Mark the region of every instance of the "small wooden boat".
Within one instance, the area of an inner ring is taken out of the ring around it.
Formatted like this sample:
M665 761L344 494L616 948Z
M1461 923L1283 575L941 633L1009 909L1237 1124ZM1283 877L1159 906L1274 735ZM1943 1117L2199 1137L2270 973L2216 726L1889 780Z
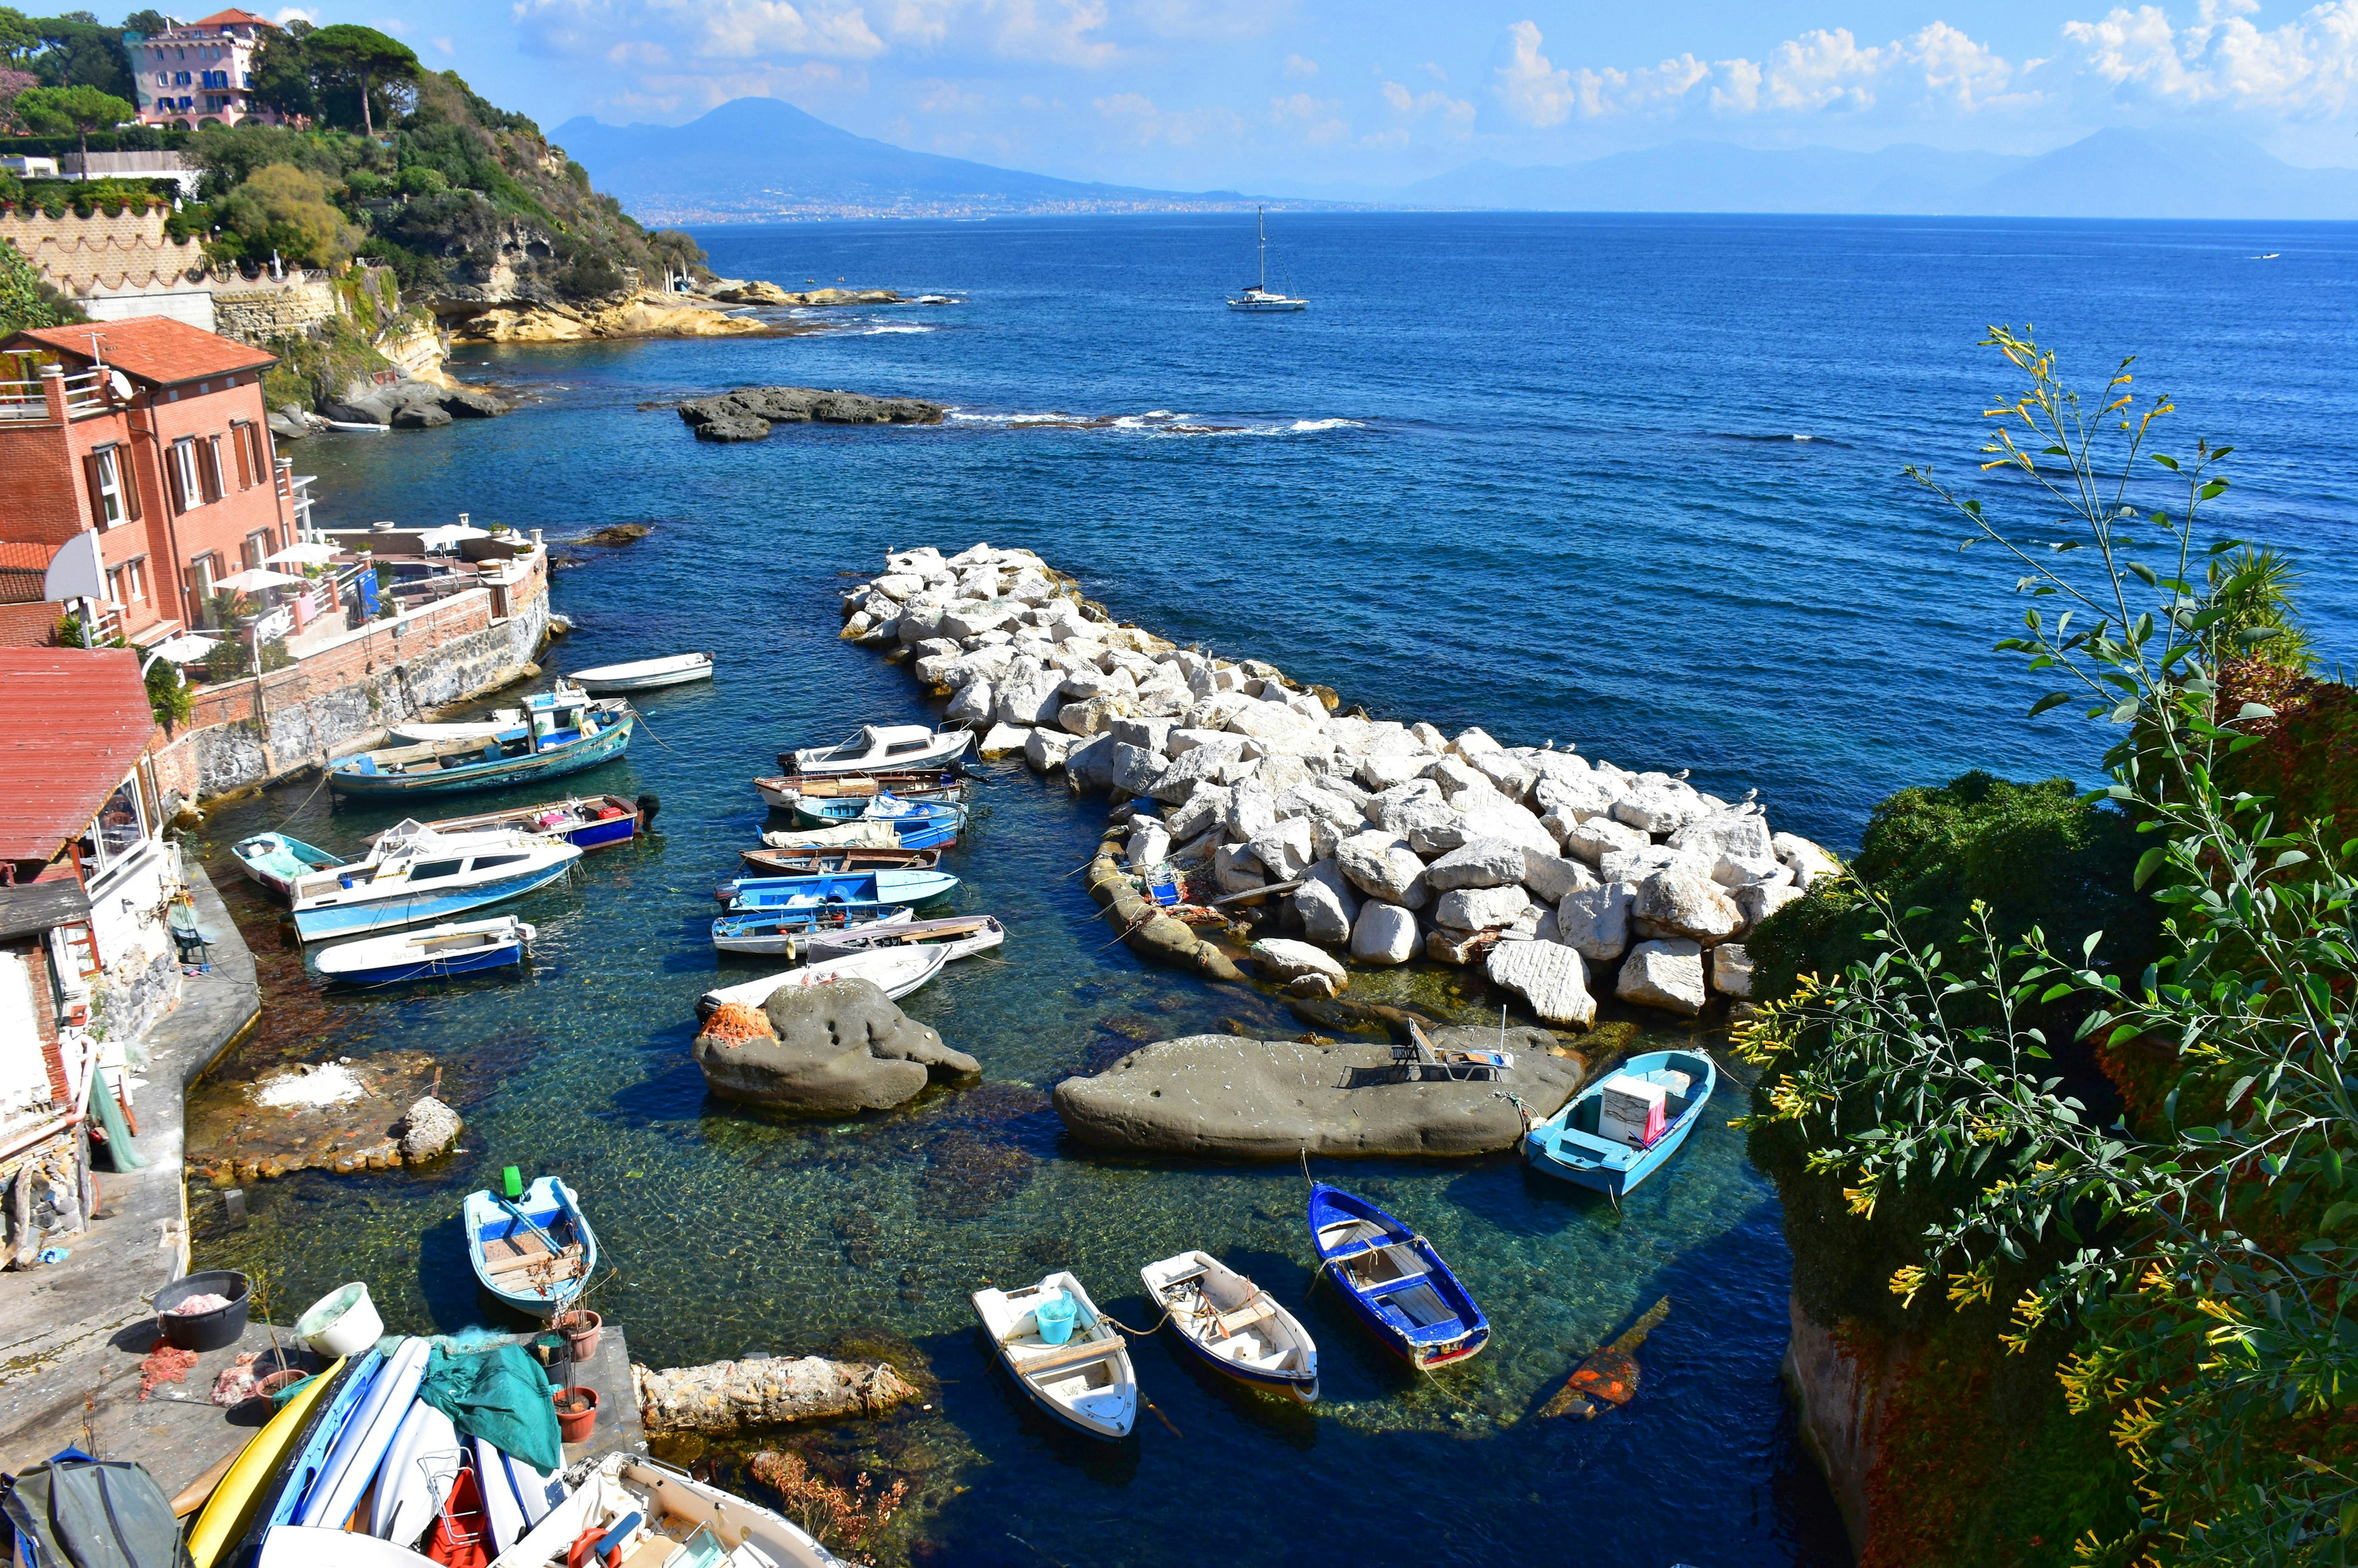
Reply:
M505 828L537 834L564 840L586 851L630 841L644 825L640 806L618 796L604 794L457 817L404 823L377 836L378 839L395 833L418 829L447 836Z
M516 1311L546 1319L581 1292L595 1271L599 1244L573 1191L558 1178L544 1175L533 1181L519 1197L509 1201L486 1189L469 1195L462 1205L462 1218L471 1262L485 1292Z
M804 942L804 956L815 962L856 953L906 947L940 946L950 962L1002 946L1005 927L992 915L966 915L923 921L883 922L814 933Z
M759 1007L782 987L810 988L838 980L858 979L871 982L895 1001L921 988L937 975L947 961L945 950L937 946L858 953L705 992L696 1005L698 1019L707 1018L720 1006L731 1002Z
M1429 1241L1370 1202L1323 1183L1314 1184L1308 1204L1308 1222L1323 1271L1332 1274L1356 1314L1390 1348L1418 1368L1426 1370L1471 1357L1485 1346L1490 1332L1487 1321Z
M954 842L965 821L965 807L959 801L905 798L891 792L879 792L875 795L830 798L805 795L797 797L791 809L795 820L804 827L817 828L851 821L882 821L892 826L897 845L905 848L934 847Z
M712 678L714 659L710 654L698 652L594 667L573 672L568 678L576 685L594 695L617 695L689 683Z
M758 875L770 876L835 874L877 870L932 870L938 866L938 849L852 847L791 849L758 849L741 851L742 862Z
M786 772L812 775L939 769L954 764L964 756L975 738L968 730L934 730L921 725L888 726L866 725L842 742L829 748L808 748L780 754L780 764Z
M737 914L767 909L820 909L831 905L919 906L946 896L957 888L958 877L937 870L895 869L853 872L739 879L724 885L730 908Z
M905 923L914 917L909 907L871 904L833 905L806 909L763 910L723 915L714 922L710 934L716 952L797 959L809 957L808 946L814 938L833 932Z
M1674 1155L1694 1126L1715 1085L1716 1069L1710 1058L1702 1053L1672 1050L1639 1054L1626 1060L1615 1073L1584 1091L1552 1116L1530 1128L1519 1148L1528 1166L1534 1171L1616 1196L1634 1189Z
M1124 1336L1101 1317L1081 1283L1068 1271L1055 1271L1034 1285L1008 1292L988 1288L973 1293L971 1301L998 1357L1027 1395L1055 1420L1087 1435L1113 1440L1128 1436L1134 1423L1140 1395ZM1069 1313L1069 1333L1060 1338L1042 1335L1041 1313Z
M337 764L329 773L329 787L339 794L380 797L462 793L558 776L599 765L626 752L636 718L621 699L600 700L561 690L526 698L525 726L481 739L431 742L358 753Z
M498 1560L515 1568L563 1568L568 1562L670 1565L676 1568L843 1568L846 1564L804 1530L757 1503L692 1477L659 1461L630 1454L610 1454Z
M528 834L496 832L446 838L420 830L395 840L384 838L371 860L308 877L296 884L291 906L298 935L307 943L445 920L528 892L565 875L583 852L572 845Z
M537 935L535 926L506 915L473 922L438 925L427 930L369 939L332 946L318 954L315 964L322 976L333 982L376 985L475 972L522 964Z
M234 842L231 851L248 878L283 898L291 897L293 885L303 877L340 865L342 858L282 833L269 832Z
M1151 1301L1169 1313L1171 1325L1190 1352L1215 1370L1249 1387L1282 1391L1304 1403L1315 1403L1319 1390L1315 1345L1306 1329L1269 1292L1200 1249L1145 1265L1140 1271Z
M752 782L757 794L771 809L792 813L806 797L814 802L871 798L887 790L903 799L944 804L963 802L968 786L954 775L935 772L920 773L818 777L786 774L758 777Z

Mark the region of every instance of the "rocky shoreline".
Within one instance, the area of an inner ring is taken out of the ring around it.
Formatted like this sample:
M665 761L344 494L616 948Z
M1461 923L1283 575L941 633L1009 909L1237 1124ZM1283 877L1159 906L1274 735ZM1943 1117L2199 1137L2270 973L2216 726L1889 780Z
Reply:
M699 440L717 442L761 440L778 423L883 424L941 424L946 411L943 406L917 399L880 397L844 391L790 386L742 387L710 397L680 403L676 412Z
M1448 965L1477 965L1552 1026L1590 1028L1602 989L1626 1002L1683 1016L1748 997L1752 968L1742 941L1752 926L1838 866L1813 842L1773 829L1757 804L1724 801L1668 773L1624 769L1568 749L1505 745L1476 727L1449 738L1430 724L1380 720L1260 661L1217 658L1115 620L1033 552L979 544L951 556L931 546L890 554L885 571L845 590L843 638L892 650L946 705L946 721L981 730L983 757L1022 756L1038 773L1064 772L1073 789L1112 793L1123 870L1175 869L1218 891L1251 935L1254 968L1297 996L1330 996L1348 986L1349 966L1399 965L1420 955ZM1137 914L1125 934L1141 951L1216 973L1192 928L1147 906L1122 876ZM1093 884L1112 881L1109 852L1091 871ZM1142 944L1134 938L1161 925L1178 928Z

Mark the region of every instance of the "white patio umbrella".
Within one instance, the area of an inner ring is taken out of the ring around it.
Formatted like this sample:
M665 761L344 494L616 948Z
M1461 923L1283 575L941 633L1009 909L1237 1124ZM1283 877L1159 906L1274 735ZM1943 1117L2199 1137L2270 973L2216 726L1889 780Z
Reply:
M159 658L175 664L188 662L203 657L220 644L220 640L190 633L182 632L157 643L146 650L152 658Z
M216 580L215 589L239 592L254 592L272 588L303 585L306 579L300 577L258 568L248 569Z
M489 531L468 524L446 524L422 530L420 535L422 548L428 552L444 550L463 540L491 537Z
M327 564L341 553L337 546L322 543L304 541L294 544L265 558L266 564L292 564L307 566L316 566Z

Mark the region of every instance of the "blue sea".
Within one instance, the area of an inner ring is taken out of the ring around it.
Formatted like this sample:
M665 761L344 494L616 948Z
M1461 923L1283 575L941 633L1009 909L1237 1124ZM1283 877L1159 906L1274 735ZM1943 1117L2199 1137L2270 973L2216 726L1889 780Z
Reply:
M661 795L659 834L515 906L544 935L530 974L394 992L319 995L260 902L213 856L275 989L271 1025L207 1094L276 1061L425 1048L446 1062L469 1152L427 1173L261 1184L243 1228L201 1197L194 1219L205 1265L268 1264L291 1302L366 1276L395 1327L456 1327L484 1317L456 1238L458 1197L509 1162L560 1171L583 1190L617 1269L597 1300L648 1365L877 1345L925 1369L928 1409L787 1436L832 1474L908 1476L913 1499L874 1548L888 1561L993 1564L1361 1561L1370 1551L1433 1563L1843 1563L1848 1549L1777 1386L1790 1282L1776 1201L1731 1129L1740 1081L1673 1168L1617 1208L1539 1184L1508 1159L1325 1166L1433 1237L1498 1325L1481 1360L1434 1379L1397 1371L1310 1278L1299 1169L1099 1158L1063 1141L1045 1091L1149 1040L1227 1026L1270 1037L1303 1029L1268 995L1148 970L1116 945L1074 882L1104 810L1007 764L986 769L984 820L953 860L963 903L1009 922L1003 953L960 966L905 1005L985 1064L984 1085L839 1123L768 1120L708 1098L687 1054L693 997L714 981L709 891L764 824L748 783L781 749L931 709L903 672L835 639L838 589L899 546L1027 545L1125 619L1230 656L1266 658L1375 712L1676 771L1725 795L1757 788L1775 824L1848 849L1883 795L1966 771L2090 777L2106 738L2064 710L2026 721L2038 683L1987 649L2019 623L2017 571L1900 472L1928 463L2043 545L2057 515L2025 487L1981 478L1982 410L2018 382L1980 339L1990 322L2028 325L2092 395L2128 354L2140 389L2173 396L2159 449L2234 444L2215 527L2286 548L2306 569L2302 608L2326 659L2358 660L2352 520L2358 453L2358 229L2344 225L1285 213L1273 225L1272 279L1314 302L1300 316L1241 317L1220 303L1254 266L1249 220L1228 216L812 224L701 233L718 271L800 287L842 282L954 299L809 315L822 330L783 338L463 351L453 370L521 399L506 419L298 447L326 524L500 520L566 541L616 522L654 529L626 550L575 549L553 592L580 629L549 655L557 670L700 646L718 654L717 681L647 697L648 737L583 786ZM1149 1412L1128 1444L1104 1446L1050 1429L991 1371L966 1294L1072 1267L1118 1316L1144 1325L1138 1264L1200 1245L1297 1303L1321 1344L1326 1398L1307 1412L1200 1379L1159 1342L1139 1347ZM774 382L920 396L954 406L938 428L783 427L753 446L698 444L667 405L734 385ZM1636 1403L1591 1422L1536 1415L1580 1357L1667 1294ZM211 847L263 825L348 849L386 816L330 806L307 780L219 814ZM1478 978L1422 968L1359 978L1351 994L1497 1019ZM741 1480L734 1449L690 1457Z

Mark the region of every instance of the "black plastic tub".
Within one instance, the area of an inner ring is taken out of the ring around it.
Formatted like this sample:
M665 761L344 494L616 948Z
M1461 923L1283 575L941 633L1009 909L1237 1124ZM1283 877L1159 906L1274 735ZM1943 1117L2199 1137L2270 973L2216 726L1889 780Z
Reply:
M164 1287L155 1297L159 1329L166 1344L198 1352L220 1349L238 1342L247 1327L251 1284L247 1275L236 1271L210 1271L189 1275ZM196 1314L174 1315L169 1309L189 1298L202 1294L218 1294L228 1298L228 1305Z

